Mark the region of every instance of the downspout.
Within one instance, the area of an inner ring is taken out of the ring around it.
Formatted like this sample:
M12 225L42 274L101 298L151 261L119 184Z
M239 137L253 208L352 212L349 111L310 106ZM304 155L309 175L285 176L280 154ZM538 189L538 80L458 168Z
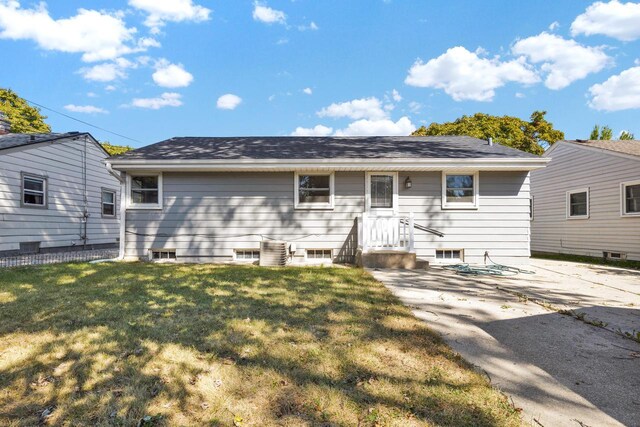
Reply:
M86 250L87 242L88 238L87 231L87 226L89 214L88 207L87 181L87 135L85 135L84 138L83 164L83 182L84 200L83 220L84 224L83 235L83 250Z
M106 162L106 167L108 172L116 178L120 183L120 206L119 211L120 215L119 242L119 255L117 259L123 260L125 255L126 221L126 180L123 175L123 173L119 173L113 170L112 166L110 162Z

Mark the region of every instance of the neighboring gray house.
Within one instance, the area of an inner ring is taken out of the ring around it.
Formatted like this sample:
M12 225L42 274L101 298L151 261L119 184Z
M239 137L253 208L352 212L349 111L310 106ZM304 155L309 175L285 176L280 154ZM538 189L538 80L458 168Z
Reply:
M254 137L222 138L195 137L173 138L108 159L111 168L123 172L126 201L122 206L121 255L128 259L150 258L208 262L255 261L260 257L261 242L286 241L286 256L292 262L352 262L360 255L385 253L400 256L408 254L434 262L459 262L482 263L487 250L495 262L526 263L530 254L529 241L530 213L529 172L545 166L547 159L475 138L453 137ZM424 228L434 229L444 234L442 238Z
M7 133L6 121L2 121L0 131L0 255L56 251L77 248L117 247L119 236L119 180L107 170L104 161L109 156L91 134L74 132L58 134L17 134Z
M577 141L558 141L543 156L552 159L546 168L532 173L532 190L534 209L534 217L532 223L532 250L537 252L573 254L620 259L640 260L640 141Z

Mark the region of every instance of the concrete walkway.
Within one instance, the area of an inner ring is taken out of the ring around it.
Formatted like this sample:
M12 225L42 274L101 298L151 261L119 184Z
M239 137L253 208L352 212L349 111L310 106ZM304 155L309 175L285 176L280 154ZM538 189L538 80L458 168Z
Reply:
M537 274L505 278L466 277L435 267L427 271L391 270L375 270L371 272L433 329L441 333L447 342L467 360L486 372L493 384L512 398L516 406L522 408L525 421L537 426L640 426L640 344L613 332L618 328L624 331L640 330L640 274L626 270L551 261L532 260L532 268ZM606 329L551 310L550 305L586 314L578 316L590 321L606 323ZM543 305L534 303L533 299L546 301Z

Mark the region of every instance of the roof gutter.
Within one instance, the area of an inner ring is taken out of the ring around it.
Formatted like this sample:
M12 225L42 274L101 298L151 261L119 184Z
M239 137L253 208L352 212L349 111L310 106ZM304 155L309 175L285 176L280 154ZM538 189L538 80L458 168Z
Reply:
M540 157L534 158L465 159L427 159L423 160L409 159L302 159L291 160L271 159L244 159L228 160L224 159L208 160L195 159L189 160L164 160L120 159L116 158L110 159L111 168L123 171L216 171L222 172L233 171L265 171L328 170L391 170L395 171L446 170L466 169L475 170L533 170L543 168L552 159Z

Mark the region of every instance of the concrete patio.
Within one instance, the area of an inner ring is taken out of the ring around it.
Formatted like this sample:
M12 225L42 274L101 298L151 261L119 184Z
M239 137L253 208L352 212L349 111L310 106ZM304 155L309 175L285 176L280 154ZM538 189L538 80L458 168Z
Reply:
M446 341L467 360L486 372L493 384L512 398L515 405L523 409L524 420L536 426L640 426L640 398L637 393L640 388L640 344L620 335L640 332L640 272L616 268L534 259L530 267L536 274L505 277L466 277L434 266L429 271L375 270L370 271L433 329L441 333ZM572 315L559 314L556 310L565 310Z

